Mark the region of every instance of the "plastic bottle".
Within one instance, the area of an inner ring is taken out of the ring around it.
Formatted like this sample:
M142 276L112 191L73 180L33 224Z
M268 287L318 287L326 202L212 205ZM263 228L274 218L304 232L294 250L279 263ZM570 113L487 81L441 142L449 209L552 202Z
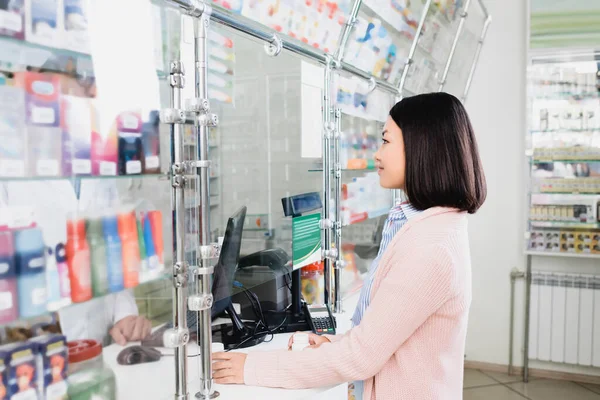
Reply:
M102 220L96 216L87 220L86 232L90 250L91 279L92 283L92 292L94 297L97 297L105 295L109 292L107 270L107 259L106 244L104 236Z
M123 261L121 240L119 236L117 217L115 216L108 216L103 218L103 230L106 247L106 263L108 286L110 292L115 292L122 291L124 287L124 282Z
M136 218L137 235L139 248L140 252L140 271L139 282L144 283L142 282L147 282L150 278L150 273L145 242L144 237L141 220Z
M150 274L149 279L155 279L160 272L160 264L158 255L156 253L151 223L148 213L143 216L143 236L146 250L148 269Z
M30 228L17 231L14 233L14 237L16 256L16 268L18 276L17 287L18 285L19 313L22 318L28 318L43 314L47 311L47 290L45 268L46 261L45 256L45 247L41 230L37 228Z
M15 252L12 232L8 231L0 232L0 324L6 324L18 318L17 287L16 269L15 262Z
M59 243L56 247L55 253L60 284L60 295L62 299L66 299L71 300L71 291L69 277L69 270L67 260L65 244Z
M123 265L124 287L127 288L133 288L139 284L140 264L140 253L137 230L137 225L135 215L132 211L127 213L123 213L118 216L118 230L122 245L122 259Z
M162 215L160 211L155 210L147 213L147 216L150 222L155 251L158 257L160 265L164 265L164 249Z
M71 298L73 302L77 303L89 301L92 297L90 254L89 244L86 239L85 232L85 224L83 219L70 219L67 223L67 239L66 250L67 262L69 270L69 277L71 289Z
M309 338L308 334L304 333L297 333L293 335L292 351L300 351L304 349L309 346Z

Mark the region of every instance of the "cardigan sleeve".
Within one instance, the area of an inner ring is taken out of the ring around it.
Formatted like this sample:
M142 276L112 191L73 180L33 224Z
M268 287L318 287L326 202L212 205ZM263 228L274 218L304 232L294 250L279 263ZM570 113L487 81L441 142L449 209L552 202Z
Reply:
M269 352L254 352L247 355L244 370L244 380L247 385L288 388L292 389L325 386L350 381L367 379L377 374L400 347L416 330L450 298L452 279L452 263L447 250L440 246L432 246L424 251L416 251L409 255L403 255L402 264L394 265L382 281L362 319L361 324L331 343L326 343L316 349L308 349L298 352L283 351ZM399 258L392 248L391 257L387 258L387 263L392 263Z

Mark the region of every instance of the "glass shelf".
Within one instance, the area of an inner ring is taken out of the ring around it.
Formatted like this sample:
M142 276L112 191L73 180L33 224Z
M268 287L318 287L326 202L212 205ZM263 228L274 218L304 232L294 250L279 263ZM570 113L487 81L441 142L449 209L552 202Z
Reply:
M600 223L588 223L574 222L552 221L530 221L531 226L535 228L556 228L579 229L600 229Z
M588 253L579 253L559 252L555 252L533 251L529 250L524 253L527 255L535 256L550 257L560 257L581 258L596 259L600 259L600 254Z
M563 93L552 94L545 96L534 96L532 100L579 100L596 99L600 98L598 92L589 92L579 93L565 92Z
M556 158L558 159L533 159L532 162L533 164L554 163L561 163L559 162L568 163L596 163L600 162L600 159L560 159Z
M362 169L342 169L343 172L372 172L377 171L377 168L366 168ZM321 172L323 171L322 167L317 167L309 169L309 172Z
M165 174L139 174L137 175L121 175L111 176L107 175L97 176L86 175L76 176L46 176L24 177L0 177L0 182L8 182L21 181L25 182L46 181L69 181L100 180L111 180L130 179L165 180L169 180L169 175Z
M568 128L564 128L564 129L542 130L530 130L530 133L585 133L600 132L600 128L576 129Z
M575 195L573 196L580 195L600 195L600 190L596 191L591 190L593 191L573 191L569 192L563 191L539 191L531 192L531 194L555 195Z

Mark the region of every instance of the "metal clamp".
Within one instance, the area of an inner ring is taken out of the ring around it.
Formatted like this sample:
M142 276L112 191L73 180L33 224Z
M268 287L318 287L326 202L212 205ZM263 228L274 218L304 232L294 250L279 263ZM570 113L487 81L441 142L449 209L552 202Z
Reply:
M186 11L188 15L193 17L198 18L205 14L212 15L212 8L203 1L201 0L190 0L189 2L190 4Z
M188 164L190 168L210 168L212 163L210 160L196 160L194 161L189 161Z
M214 273L214 266L211 266L207 267L198 267L194 269L194 274L197 275L210 275Z
M319 225L321 230L330 229L333 227L334 223L332 220L328 219L326 220L321 220L319 221Z
M188 297L188 306L189 310L193 311L197 311L197 312L206 310L211 308L213 304L214 300L213 301L213 296L210 292L209 294L204 294L192 295Z
M162 123L167 124L185 124L186 118L185 111L180 109L169 108L161 111L160 114L160 119Z
M217 244L208 244L210 245L200 246L200 254L202 259L211 259L216 258L219 256L220 248Z
M199 98L189 99L187 107L188 111L194 112L197 113L205 113L209 112L210 108L210 103L209 99Z
M278 35L274 34L270 42L269 42L264 45L264 49L267 55L274 57L278 56L281 52L283 48L283 41Z
M217 115L215 114L203 113L198 116L198 121L199 125L203 126L214 127L218 126L218 124L219 120Z
M169 329L165 331L163 335L163 339L164 347L171 348L181 347L186 345L189 341L189 329L177 328Z
M185 177L181 175L175 175L172 177L172 181L171 184L173 188L181 188L185 187L186 181Z
M369 94L373 92L376 89L377 85L376 79L372 76L369 79L368 86L368 90L367 94Z
M332 248L332 249L322 251L322 258L326 258L332 260L338 259L337 258L338 254L338 250L336 248Z
M334 268L337 269L343 269L347 266L347 262L343 260L337 260L334 265Z
M185 71L184 64L182 61L176 60L178 61L172 61L170 64L170 74L178 74L185 75Z
M172 172L173 176L185 174L185 164L179 163L173 163L172 166Z
M179 288L187 285L188 278L187 267L187 263L183 262L179 262L174 264L173 269L173 282L174 286Z
M182 89L185 85L185 77L181 74L171 74L169 78L170 87Z

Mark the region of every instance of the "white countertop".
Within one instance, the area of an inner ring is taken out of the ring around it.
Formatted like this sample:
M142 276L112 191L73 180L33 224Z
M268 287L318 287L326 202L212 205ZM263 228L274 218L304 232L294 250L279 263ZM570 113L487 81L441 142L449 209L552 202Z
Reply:
M152 400L172 400L174 395L175 367L174 356L163 356L159 362L141 364L129 366L122 366L117 363L117 356L124 347L117 345L112 345L105 348L103 352L104 361L113 371L116 377L119 400L139 399ZM347 383L336 386L303 390L276 389L241 385L214 385L214 389L221 393L220 399L226 400L233 399L258 399L262 400L301 399L347 400ZM200 357L188 357L188 381L191 400L200 389L199 367ZM286 349L290 334L279 334L274 336L272 341L238 351L245 352L264 351ZM342 334L351 327L350 318L358 299L356 295L348 300L344 308L345 312L336 316L338 325L337 333ZM189 343L188 348L189 355L198 354L198 346L194 343ZM173 349L158 349L164 354L173 354ZM140 343L132 343L128 346L134 345Z

